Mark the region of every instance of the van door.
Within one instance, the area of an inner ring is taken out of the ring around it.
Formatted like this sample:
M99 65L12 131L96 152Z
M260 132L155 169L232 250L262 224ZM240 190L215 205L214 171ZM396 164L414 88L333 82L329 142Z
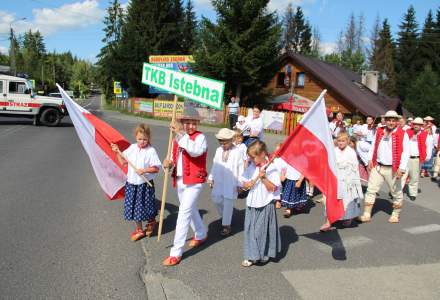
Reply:
M31 100L31 95L27 92L28 88L25 81L18 81L10 80L8 83L8 89L7 100L8 104L5 110L12 112L27 112L32 113Z
M7 103L6 94L7 96L6 91L5 80L0 80L0 111L2 111L6 110L6 105Z

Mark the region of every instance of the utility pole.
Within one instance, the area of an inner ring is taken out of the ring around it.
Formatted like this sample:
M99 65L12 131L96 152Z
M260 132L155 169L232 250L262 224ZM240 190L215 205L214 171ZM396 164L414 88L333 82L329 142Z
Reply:
M11 71L13 76L16 76L16 69L15 52L15 43L14 34L12 26L10 26L10 65Z

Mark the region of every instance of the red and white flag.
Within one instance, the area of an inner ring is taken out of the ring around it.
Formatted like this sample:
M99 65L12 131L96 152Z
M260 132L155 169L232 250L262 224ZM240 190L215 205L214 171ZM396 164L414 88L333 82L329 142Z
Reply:
M96 176L100 185L104 192L110 200L121 198L124 196L124 188L127 177L127 168L122 167L117 160L116 155L111 149L110 143L114 143L118 145L121 151L125 150L130 144L119 132L106 123L95 116L72 100L62 88L57 84L70 117L80 140L85 150L88 155Z
M336 174L336 167L334 145L329 128L329 124L327 118L324 97L326 90L324 90L310 109L304 115L302 119L282 145L275 155L283 159L296 169L314 184L326 197L326 207L327 217L331 223L340 219L344 214L344 209L343 202L337 199L338 191L337 193L338 185Z

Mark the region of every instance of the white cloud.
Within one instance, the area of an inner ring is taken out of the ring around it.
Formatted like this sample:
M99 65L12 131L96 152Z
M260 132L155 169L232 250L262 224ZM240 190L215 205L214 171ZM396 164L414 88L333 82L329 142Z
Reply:
M96 24L101 22L105 12L99 8L99 4L97 0L86 0L84 1L64 5L58 8L52 9L46 8L33 10L34 20L33 24L35 29L40 30L43 34L48 35L58 31L80 28L84 28L91 25Z
M35 31L38 30L45 36L53 34L57 32L88 27L88 26L102 22L104 11L99 8L98 0L84 0L64 5L57 8L44 8L34 9L32 12L33 16L33 20L23 20L17 19L15 14L9 13L4 11L0 11L0 34L9 34L10 26L11 22L13 22L12 26L15 32L19 34L29 30Z
M211 2L211 0L194 0L193 3L195 10L202 9L213 9Z
M280 13L284 12L290 2L291 4L292 2L292 6L295 7L299 6L303 6L307 4L313 3L316 1L314 0L293 0L289 1L283 0L270 0L270 1L268 5L269 11L273 11L277 10L279 14ZM302 8L305 14L306 10L302 7Z
M337 43L331 42L321 42L320 45L320 50L323 55L331 54L337 50Z
M0 53L4 54L8 54L9 50L7 47L1 46L0 47Z

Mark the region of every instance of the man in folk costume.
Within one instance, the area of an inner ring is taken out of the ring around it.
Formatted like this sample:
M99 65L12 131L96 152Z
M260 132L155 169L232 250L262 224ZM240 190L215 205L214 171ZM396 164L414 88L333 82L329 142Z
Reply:
M363 222L367 222L371 221L371 212L375 201L376 195L385 181L391 192L393 199L393 211L391 216L388 221L391 223L398 223L399 221L403 198L401 179L406 170L409 157L409 139L407 133L397 126L398 122L400 116L394 111L389 111L383 116L385 119L385 127L378 128L374 139L373 146L370 151L369 156L369 162L368 166L371 172L370 173L367 192L365 197L364 214L358 219Z
M408 190L410 199L413 201L415 200L418 192L418 187L421 164L425 162L430 160L432 153L432 138L426 133L428 132L422 130L423 122L422 118L416 117L412 123L414 128L407 129L406 132L410 140L410 156L408 164L408 169L402 178L402 185L404 186L407 179L409 175L409 179Z
M430 116L428 116L423 119L424 121L424 130L432 140L432 141L436 141L438 136L437 132L437 128L433 122L434 120L435 119ZM420 175L422 177L430 177L430 171L434 164L433 160L430 159L422 163L422 165ZM431 145L431 151L434 150L433 147L435 145Z
M207 237L207 229L203 222L198 209L198 198L206 181L207 175L206 165L207 153L207 142L206 138L197 128L201 117L193 106L189 105L185 107L183 115L180 118L180 124L171 124L171 129L175 134L172 151L172 160L164 160L164 167L169 168L173 168L172 174L173 182L173 186L177 188L178 198L180 202L173 247L171 248L170 255L163 261L163 265L168 266L173 266L180 263L189 227L194 231L194 236L188 246L191 248L198 247L206 241Z

